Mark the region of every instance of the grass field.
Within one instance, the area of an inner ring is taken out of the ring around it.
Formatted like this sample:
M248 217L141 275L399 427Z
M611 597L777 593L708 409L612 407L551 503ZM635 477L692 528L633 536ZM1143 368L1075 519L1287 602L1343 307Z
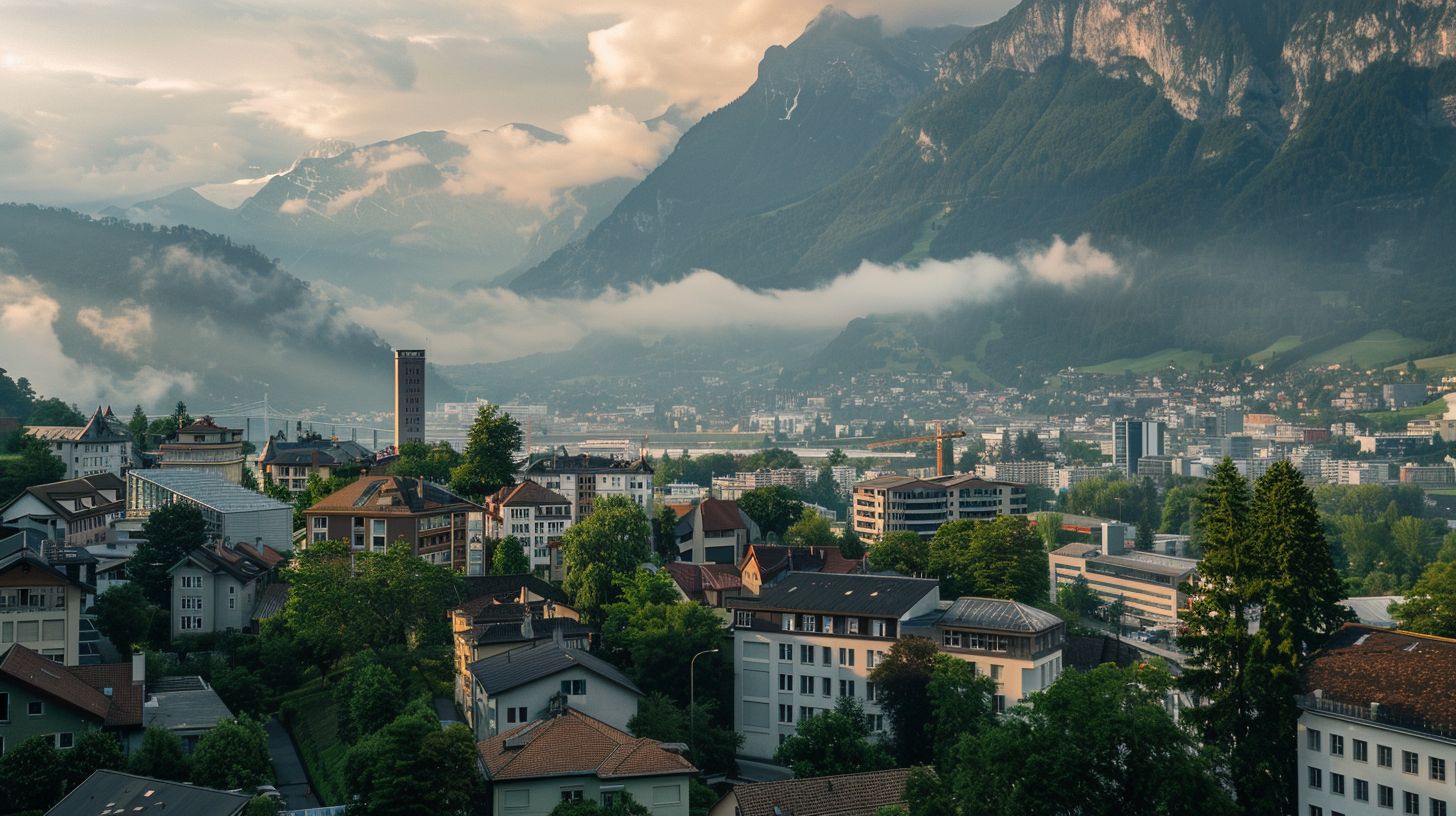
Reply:
M1213 355L1203 352L1173 348L1159 351L1140 358L1124 358L1078 369L1082 373L1102 375L1120 375L1129 371L1135 374L1145 374L1169 367L1192 370L1211 363Z
M1262 350L1248 356L1248 360L1255 363L1264 363L1297 347L1303 342L1303 337L1296 335L1288 335L1279 338Z
M1415 365L1421 370L1444 371L1456 370L1456 354L1448 354L1423 358L1415 360ZM1393 369L1402 367L1402 364L1389 367Z
M1375 425L1377 429L1386 431L1403 430L1410 420L1439 416L1443 415L1447 408L1447 402L1441 397L1425 404L1392 411L1381 411L1367 412L1360 415Z
M1400 361L1427 350L1431 344L1425 341L1407 337L1393 330L1386 329L1372 332L1358 339L1312 356L1305 361L1310 364L1327 365L1348 365L1352 363L1356 368L1365 369Z
M315 679L285 697L283 705L286 716L282 719L297 746L311 785L324 805L346 804L345 764L348 747L337 738L337 709L330 690L325 687L321 680Z

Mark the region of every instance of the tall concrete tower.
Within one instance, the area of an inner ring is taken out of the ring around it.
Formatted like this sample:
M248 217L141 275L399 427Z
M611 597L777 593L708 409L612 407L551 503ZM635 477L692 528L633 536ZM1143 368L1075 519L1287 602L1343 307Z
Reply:
M424 350L409 350L397 349L395 355L394 437L397 448L408 442L424 442L425 389L426 363Z

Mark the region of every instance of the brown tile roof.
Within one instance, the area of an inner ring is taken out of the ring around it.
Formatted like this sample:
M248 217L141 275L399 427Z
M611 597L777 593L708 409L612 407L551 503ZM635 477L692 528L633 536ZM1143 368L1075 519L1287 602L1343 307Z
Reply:
M222 431L227 432L236 432L240 430L217 425L211 416L204 416L181 428L177 433L205 433Z
M269 546L265 544L258 547L245 542L241 542L235 545L245 555L264 564L270 569L277 567L286 560L286 556Z
M901 768L882 771L748 784L736 786L727 796L735 798L739 816L873 816L881 806L904 804L906 783L910 769Z
M542 506L569 505L570 501L559 494L546 488L534 481L528 479L512 487L502 488L496 495L495 503L501 506Z
M658 775L696 773L696 769L682 756L666 750L655 740L636 738L568 707L562 715L516 727L479 743L477 747L489 780L508 780L590 774L605 779Z
M748 528L741 510L735 501L709 498L702 501L699 507L702 530L708 532L736 530Z
M694 505L690 503L672 503L665 505L674 511L679 520L691 513L694 509Z
M865 558L851 559L843 556L840 549L836 547L822 547L814 548L815 553L823 558L823 564L820 571L825 573L838 574L850 574L867 572Z
M1310 695L1319 690L1325 700L1362 707L1378 702L1382 720L1394 723L1417 722L1448 730L1456 729L1456 640L1383 629L1357 624L1346 624L1333 635L1307 666L1303 682L1305 692Z
M749 550L757 561L761 579L765 581L785 570L795 571L818 572L824 568L824 559L817 550L806 548L768 545L750 543ZM739 566L740 572L749 559L746 553L744 561Z
M142 687L132 682L130 663L124 663L77 667L66 667L54 662L19 644L13 644L0 659L0 673L26 685L52 698L70 705L110 725L139 725L142 720ZM103 693L103 688L113 688L111 697Z
M741 588L742 581L737 567L727 564L696 564L678 561L667 564L665 568L682 591L692 599L707 589L718 591Z
M446 508L482 508L434 483L425 482L425 495L423 501L419 495L419 481L414 478L385 475L361 478L322 499L309 508L309 512L348 512L355 515L370 516L385 514L411 515Z

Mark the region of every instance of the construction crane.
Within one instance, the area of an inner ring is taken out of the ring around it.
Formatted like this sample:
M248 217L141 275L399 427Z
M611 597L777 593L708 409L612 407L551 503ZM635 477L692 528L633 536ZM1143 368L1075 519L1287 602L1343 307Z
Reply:
M935 434L918 436L870 443L864 446L868 449L876 449L901 445L934 441L936 445L936 472L938 476L948 475L945 456L945 441L950 439L961 438L967 435L964 431L957 431L943 432L941 421L935 421Z

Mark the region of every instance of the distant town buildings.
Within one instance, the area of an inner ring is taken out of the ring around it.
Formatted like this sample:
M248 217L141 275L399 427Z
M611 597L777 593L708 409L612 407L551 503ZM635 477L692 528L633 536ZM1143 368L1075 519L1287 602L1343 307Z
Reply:
M407 443L424 441L425 423L425 392L426 368L425 351L420 349L408 350L395 350L394 391L394 443L397 449Z
M1113 449L1113 465L1128 475L1137 475L1139 460L1145 456L1161 456L1165 454L1165 443L1166 427L1163 422L1131 419L1122 419L1114 422Z
M69 480L104 473L122 476L133 464L130 436L123 425L111 412L109 407L104 410L99 406L84 426L26 426L25 434L45 442L66 467L64 479Z
M289 442L277 437L271 437L264 442L258 457L260 480L265 478L296 494L306 488L309 477L315 475L324 480L347 473L357 473L360 467L373 461L374 453L358 443L350 440L315 438Z
M520 543L531 565L532 571L553 574L560 573L562 567L559 540L572 523L571 501L527 478L516 485L503 488L486 501L486 537L497 540L512 536Z
M50 541L85 547L106 542L110 524L124 515L125 481L109 471L75 479L30 487L0 508L0 523L18 529L35 531Z

